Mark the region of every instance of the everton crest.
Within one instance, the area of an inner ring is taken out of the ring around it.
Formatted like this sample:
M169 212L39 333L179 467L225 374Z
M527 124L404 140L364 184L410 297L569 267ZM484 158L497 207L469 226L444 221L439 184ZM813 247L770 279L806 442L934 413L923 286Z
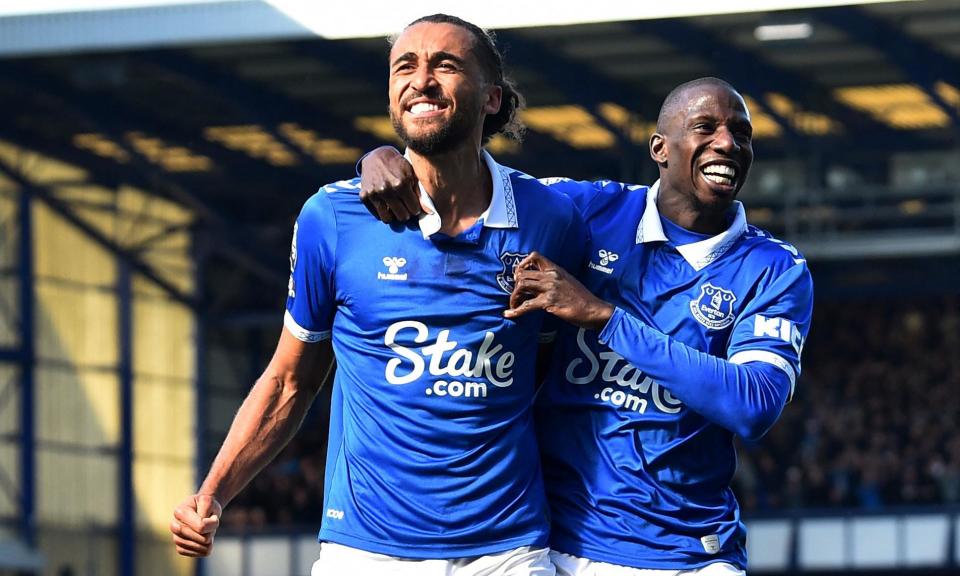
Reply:
M700 295L689 303L691 312L697 321L707 328L714 330L726 328L734 322L733 303L738 299L731 290L727 290L707 283L702 285Z
M503 266L502 271L497 276L497 281L502 290L509 294L512 293L515 286L514 271L515 267L525 258L530 254L528 253L518 253L506 252L500 255L500 260Z

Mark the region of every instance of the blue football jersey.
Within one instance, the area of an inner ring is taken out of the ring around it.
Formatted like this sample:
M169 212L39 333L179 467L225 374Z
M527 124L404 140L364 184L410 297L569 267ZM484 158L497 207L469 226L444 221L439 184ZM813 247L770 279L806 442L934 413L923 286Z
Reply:
M326 186L307 201L297 221L285 327L304 342L331 338L338 363L334 387L321 540L405 558L448 558L481 555L527 545L546 546L549 524L532 418L536 355L545 315L537 314L514 321L503 318L514 285L513 268L524 256L535 250L575 268L585 257L585 226L571 199L544 186L527 175L498 165L484 152L493 183L492 205L473 227L454 237L422 231L415 222L387 227L371 216L359 199L359 178Z
M783 393L768 400L771 424L788 399L800 370L800 353L812 314L812 283L804 258L792 247L747 224L743 207L737 202L727 231L691 242L693 234L666 234L656 207L657 185L652 188L603 181L595 183L553 179L549 185L574 197L586 220L592 243L582 280L592 292L618 308L602 332L571 328L560 330L553 369L537 400L536 415L547 492L553 516L551 546L559 551L599 561L639 568L683 570L723 561L746 568L745 532L730 484L736 465L733 432L689 408L663 384L627 361L655 334L662 353L643 352L660 366L673 366L692 357L710 360L715 371L695 376L710 381L718 366L743 370L746 363L773 374ZM701 406L726 401L719 397L697 399ZM671 375L678 380L695 377L692 372ZM663 348L669 339L678 343L676 349Z

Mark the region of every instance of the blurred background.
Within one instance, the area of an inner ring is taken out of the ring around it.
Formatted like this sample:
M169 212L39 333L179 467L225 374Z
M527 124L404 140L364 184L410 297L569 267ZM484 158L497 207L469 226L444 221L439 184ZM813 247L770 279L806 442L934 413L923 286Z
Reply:
M176 558L166 532L173 506L197 487L243 398L267 361L281 329L292 225L302 203L323 183L351 177L361 153L395 140L386 111L386 35L425 13L445 11L498 30L508 65L528 100L526 141L521 145L494 139L489 148L501 162L537 175L652 183L657 174L646 148L662 98L677 84L702 75L719 75L743 91L754 118L756 162L742 196L751 222L798 246L809 261L816 287L815 316L796 397L766 439L743 446L735 486L748 527L751 573L960 574L960 121L960 0L836 4L830 2L670 3L678 6L621 6L602 0L584 6L413 2L388 9L366 0L339 7L276 1L73 1L0 2L0 455L0 575L305 575L316 556L328 408L323 394L292 445L228 508L213 558L202 563Z

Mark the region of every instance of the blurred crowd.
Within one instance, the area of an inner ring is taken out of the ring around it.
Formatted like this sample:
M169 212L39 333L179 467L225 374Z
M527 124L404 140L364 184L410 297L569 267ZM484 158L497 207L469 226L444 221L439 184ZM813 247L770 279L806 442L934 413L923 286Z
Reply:
M918 300L879 299L817 302L813 324L803 356L803 372L794 397L771 432L757 443L740 442L740 460L733 486L746 513L804 508L848 507L870 509L891 505L920 505L960 503L960 324L960 296L949 296ZM322 406L311 415L293 442L235 501L224 516L225 524L245 530L296 525L319 525L323 513L322 502L326 416Z
M752 446L741 442L739 465L734 486L744 511L832 507L877 508L890 505L924 505L960 502L960 355L960 298L955 296L901 302L897 299L817 303L795 397L768 435Z

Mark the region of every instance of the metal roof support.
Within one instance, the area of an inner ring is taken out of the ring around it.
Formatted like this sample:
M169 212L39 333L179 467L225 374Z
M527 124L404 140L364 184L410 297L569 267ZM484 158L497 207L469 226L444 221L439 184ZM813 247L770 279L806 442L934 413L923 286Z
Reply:
M134 477L134 425L133 322L133 296L131 266L125 259L119 258L117 263L118 271L116 282L117 293L118 333L118 364L120 392L120 438L118 470L119 474L118 508L120 516L118 527L118 563L120 576L133 576L136 571L136 516Z
M605 101L615 101L630 109L649 110L652 115L647 116L655 121L665 95L640 94L597 72L585 65L573 62L554 51L553 52L524 39L518 34L507 31L499 34L501 38L509 38L510 46L522 48L519 53L524 54L526 60L537 63L539 69L546 70L549 77L560 83L565 94L575 101L579 98L585 106L595 111L598 104ZM794 130L790 123L775 112L764 106L764 111L776 119L783 127L788 138L799 142L806 138ZM621 129L613 127L619 137ZM570 70L576 70L577 74L571 74ZM678 46L682 51L684 46Z
M32 67L9 61L0 61L0 74L9 78L9 83L22 85L31 90L57 101L58 105L69 111L89 125L91 131L104 134L125 151L133 161L143 168L155 173L160 172L159 168L148 160L142 154L126 144L126 131L139 129L176 144L186 144L193 152L206 156L226 170L256 172L264 178L275 178L286 171L277 169L238 151L207 141L201 133L193 133L176 124L164 123L140 111L132 110L126 101L116 96L114 92L93 95L77 89L53 75L40 72L37 67Z
M251 253L248 246L240 244L232 230L237 230L229 221L207 206L184 188L174 183L153 181L151 176L133 166L116 164L111 161L83 155L75 149L24 139L29 135L14 133L8 135L15 141L35 151L83 165L92 175L96 183L104 183L113 187L125 182L154 191L161 190L167 196L194 211L200 221L191 227L196 230L201 222L210 239L210 245L216 248L216 252L225 256L240 269L258 278L268 286L284 286L287 277L274 268L263 263L261 258ZM142 249L140 245L126 248L131 254L139 256ZM9 136L1 130L0 136Z
M822 113L842 123L847 134L865 142L884 142L894 138L900 141L915 140L915 136L893 130L867 115L843 105L834 98L830 90L800 76L775 66L759 58L755 54L719 39L709 31L678 19L652 21L638 21L630 24L638 33L655 36L675 46L681 51L697 55L734 84L759 93L777 91L814 104L817 112ZM836 139L818 141L818 146L831 145Z
M511 53L519 55L522 61L536 62L538 68L559 87L568 98L588 108L605 127L613 131L622 147L629 152L628 160L636 169L626 170L620 177L636 179L640 172L648 172L636 168L637 160L641 157L646 158L646 146L634 142L624 134L622 129L607 122L599 112L597 107L604 102L616 102L630 109L644 111L648 117L655 121L664 96L640 93L582 63L573 62L555 50L550 50L512 31L506 30L497 34L510 49ZM795 131L790 123L774 111L764 106L764 111L776 119L783 128L787 140L796 145L805 144L808 139ZM571 74L571 70L576 70L576 74Z
M195 347L193 388L195 396L194 409L194 423L193 427L195 452L193 465L195 485L199 487L204 479L208 465L206 445L208 431L207 427L210 420L208 416L209 381L207 377L207 350L209 319L208 307L201 307L194 316L193 342ZM191 251L194 263L194 271L195 285L202 287L209 251L206 231L196 229L192 235ZM206 562L200 559L196 564L194 572L195 576L206 576Z
M323 126L324 130L342 137L350 137L346 143L366 150L383 145L381 141L356 130L350 121L332 115L318 107L305 105L281 93L261 88L250 82L215 65L205 63L200 60L177 51L143 52L138 57L182 75L216 93L239 103L245 113L261 125L271 136L287 145L303 161L303 155L298 145L276 130L272 125L293 121L301 122L306 126Z
M18 212L19 222L19 296L20 318L20 460L20 530L23 541L30 549L36 545L36 448L34 371L36 362L34 338L35 301L34 288L34 268L32 195L20 184Z
M840 29L852 37L869 44L880 51L908 77L918 84L932 100L948 114L955 130L960 130L960 113L957 108L944 100L934 87L937 82L956 78L960 63L927 44L910 36L897 27L880 18L868 14L864 10L852 7L840 7L815 11L815 17Z
M583 63L572 61L558 50L553 50L516 32L509 30L502 30L497 33L501 43L511 56L514 62L524 63L531 68L535 66L538 71L553 84L558 87L568 100L589 110L601 125L615 135L618 143L623 150L638 152L646 147L636 143L624 133L623 128L610 123L598 110L600 104L607 102L616 102L629 109L642 111L653 110L655 115L661 104L656 98L648 94L641 94L602 74Z
M364 78L371 79L376 75L375 83L383 85L383 93L385 98L387 91L387 81L390 68L389 63L389 44L384 40L382 54L376 54L354 48L348 42L332 40L318 37L303 41L293 42L288 45L297 53L318 59L349 76L359 77L355 71L360 70L365 71Z
M44 188L33 184L16 172L0 165L0 171L18 185L23 196L40 200L60 216L76 227L102 247L129 263L133 270L141 274L154 283L175 300L193 309L197 308L197 303L193 297L184 293L160 275L148 264L140 259L137 254L118 245L101 232L88 223L81 217L74 213L69 204L61 200ZM22 313L26 318L27 310L21 302ZM25 338L22 345L28 345ZM24 321L24 326L29 323Z
M200 219L204 220L209 230L214 233L215 244L222 253L243 268L270 284L283 284L286 277L275 272L274 267L264 263L265 259L256 254L254 248L240 241L232 231L239 228L223 215L209 207L186 188L126 147L112 126L102 126L97 119L87 118L97 131L110 135L129 155L133 162L132 166L126 167L110 162L98 163L96 158L91 155L81 155L76 150L65 147L36 142L34 136L14 130L10 132L11 139L41 151L46 151L56 158L73 158L74 162L96 173L98 182L118 183L127 181L153 191L159 188L169 197L192 210ZM103 168L93 170L98 164ZM64 106L72 106L65 101ZM249 159L243 159L249 165Z

